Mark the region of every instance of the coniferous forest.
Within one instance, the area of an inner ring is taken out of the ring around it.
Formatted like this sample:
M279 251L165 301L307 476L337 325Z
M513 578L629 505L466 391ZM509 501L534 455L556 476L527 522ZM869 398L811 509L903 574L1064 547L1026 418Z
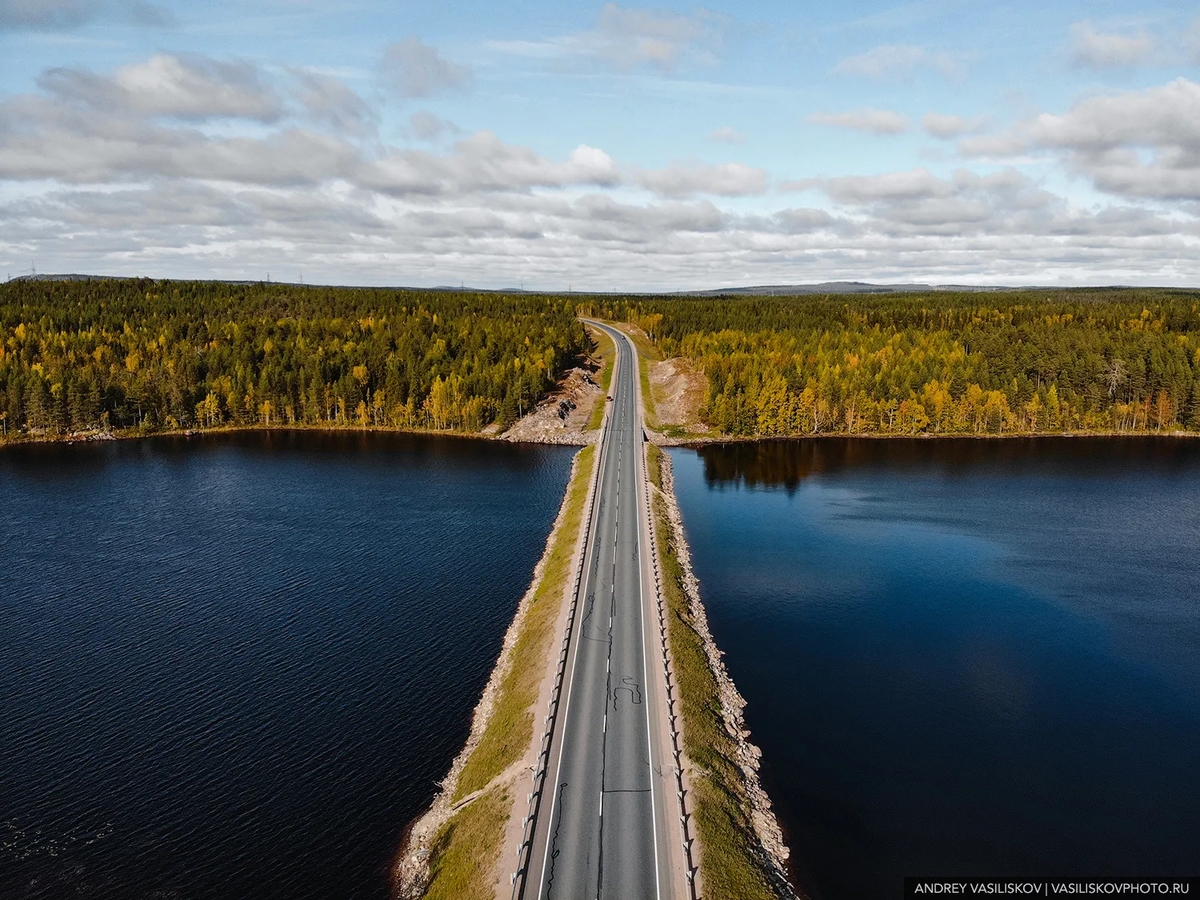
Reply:
M766 297L587 297L134 280L86 281L18 281L0 286L0 427L9 438L119 430L143 432L255 425L480 430L492 424L504 427L529 410L591 343L576 317L577 311L640 324L665 356L684 356L709 382L701 417L719 431L738 436L832 433L917 434L1004 434L1074 431L1200 431L1200 293L1130 289Z
M549 298L245 284L126 280L122 281L15 281L0 287L0 415L5 433L53 436L99 429L152 431L241 425L308 425L479 430L493 422L506 425L528 410L585 348L587 338L571 304Z
M643 298L596 303L596 312L639 324L667 356L683 356L708 377L708 397L700 416L719 431L740 436L828 433L935 434L998 434L1076 431L1151 431L1200 430L1200 292L1144 289L1058 291L947 292L799 297Z

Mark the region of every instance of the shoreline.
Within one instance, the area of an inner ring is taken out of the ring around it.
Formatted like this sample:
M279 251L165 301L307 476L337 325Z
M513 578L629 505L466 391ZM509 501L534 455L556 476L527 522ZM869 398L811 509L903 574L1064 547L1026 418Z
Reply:
M556 636L566 607L564 600L572 579L568 577L556 592L554 583L564 562L569 575L577 567L583 509L592 497L597 469L594 450L586 445L575 454L561 504L529 584L505 633L499 654L473 712L469 735L454 758L427 810L406 825L390 870L393 900L414 900L424 896L489 897L501 887L511 824L520 821L520 808L525 798L517 785L538 736L535 727L544 689L546 663L536 657L545 648L538 641L535 603L549 603L549 638ZM491 728L506 725L502 704L516 692L511 682L520 669L533 672L535 683L532 700L520 709L520 717L527 717L531 736L519 746L516 757L495 773L475 758L476 751L494 739ZM453 832L470 828L460 815L486 803L496 833L485 836L492 841L479 857L463 858L461 847L454 863L458 870L445 878L447 885L439 885L438 878L453 852ZM479 768L489 775L484 783L469 792L463 792L464 771L468 782L479 779ZM551 594L538 596L548 584Z
M670 456L659 448L658 464L659 483L651 481L656 498L662 501L664 525L670 531L669 547L659 543L660 566L666 571L666 556L673 555L680 571L678 579L690 621L687 626L698 638L708 670L715 684L716 697L693 698L707 706L716 700L722 725L735 750L733 762L740 772L741 789L736 798L753 830L754 846L747 848L775 895L783 900L802 900L806 896L795 887L789 862L791 854L783 831L759 776L761 750L751 742L743 713L746 702L738 690L722 659L723 654L709 628L698 580L694 573L681 515L674 489L673 467ZM706 846L703 830L700 835L701 877L705 877ZM656 527L660 513L655 512L652 527ZM685 714L685 738L689 724ZM689 768L696 765L689 759Z
M511 667L514 649L534 596L542 581L556 539L565 522L570 488L579 470L578 453L573 460L566 490L547 539L541 556L535 566L531 580L504 635L500 652L472 714L468 737L452 761L427 810L406 825L392 867L392 896L398 900L413 900L423 896L431 881L431 847L437 834L469 800L454 802L460 776L470 757L479 744L488 725L504 677Z
M716 445L840 439L924 441L960 440L983 441L1007 441L1016 439L1077 438L1129 438L1200 439L1200 431L1175 430L1171 431L1088 431L1053 432L1016 432L1001 434L933 433L903 434L888 434L876 432L861 432L857 433L831 432L812 434L737 436L730 435L714 436L672 437L647 429L653 443L660 447L672 447L697 448Z
M98 443L167 437L199 437L256 432L270 433L313 432L328 434L397 434L537 445L585 447L594 444L600 429L591 429L580 434L548 435L518 439L497 433L405 428L386 426L291 425L236 425L199 429L186 429L140 432L133 429L106 432L98 431L60 435L25 435L0 437L0 448L30 445ZM1200 439L1200 431L1173 430L1169 431L1098 431L1014 432L1003 434L940 433L890 434L874 432L739 436L729 435L671 437L647 427L651 442L656 446L695 448L717 445L839 439L926 441L957 440L988 441L1007 441L1016 439L1077 438L1156 438L1178 440Z
M224 435L256 432L271 433L312 432L326 434L389 434L440 437L508 443L584 447L595 442L595 433L589 431L580 436L565 435L560 439L541 438L519 439L508 438L503 434L451 430L413 429L384 426L325 426L292 424L288 425L234 425L215 428L164 430L151 432L140 432L133 429L105 432L98 431L60 435L44 435L12 437L0 437L0 448L31 445L101 443L172 437L201 438L211 435Z

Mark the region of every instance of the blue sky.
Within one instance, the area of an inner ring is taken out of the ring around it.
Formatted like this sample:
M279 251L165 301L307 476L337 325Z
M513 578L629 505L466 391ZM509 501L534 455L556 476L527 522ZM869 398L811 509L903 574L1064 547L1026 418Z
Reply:
M118 0L0 0L0 265L8 272L46 271L416 285L452 284L586 290L661 290L844 279L988 284L1200 284L1200 8L1188 4L927 2L855 5L769 3L639 7L608 3L423 4L289 0L181 4Z

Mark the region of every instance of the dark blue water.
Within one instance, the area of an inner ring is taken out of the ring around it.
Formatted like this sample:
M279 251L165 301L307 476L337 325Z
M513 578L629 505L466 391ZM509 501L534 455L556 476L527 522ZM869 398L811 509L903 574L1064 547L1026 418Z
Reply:
M0 896L6 900L193 898L386 899L389 868L406 823L424 808L469 728L469 718L562 499L571 451L412 436L279 433L86 445L9 448L0 454Z
M1089 876L1174 875L1200 872L1200 441L1150 440L873 441L852 439L770 443L672 451L682 512L713 631L747 704L747 722L764 753L764 780L787 830L798 879L822 899L899 897L903 875Z

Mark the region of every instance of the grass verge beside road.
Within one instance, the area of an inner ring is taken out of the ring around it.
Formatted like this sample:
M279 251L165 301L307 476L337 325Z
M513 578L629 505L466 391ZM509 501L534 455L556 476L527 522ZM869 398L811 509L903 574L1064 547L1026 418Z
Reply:
M570 565L577 542L594 463L595 446L581 450L575 475L568 489L567 507L562 527L556 535L539 584L532 598L514 648L510 666L501 683L500 692L483 735L460 775L454 798L456 802L471 793L482 788L520 758L529 746L533 735L533 706L537 699L538 687L546 671L552 640L552 633L570 574Z
M663 489L663 451L653 444L648 448L649 478L658 491L653 498L652 510L667 617L668 640L681 700L684 750L691 763L692 810L698 831L703 892L706 900L778 900L755 848L760 844L748 811L750 805L737 756L737 745L726 729L721 707L720 690L701 636L695 626L691 603L684 587L684 572Z
M605 397L609 392L613 373L615 353L615 346L611 338L603 331L594 327L588 327L588 331L597 341L598 346L597 355L604 361L600 377L600 385L604 394L596 401L586 430L598 430L602 424L606 401Z
M493 872L499 853L510 805L509 797L501 786L496 786L477 798L446 823L431 846L431 881L424 896L425 900L490 900L495 896L492 882Z
M652 388L649 378L649 370L650 358L638 352L639 373L645 420L648 427L657 430L659 426Z

